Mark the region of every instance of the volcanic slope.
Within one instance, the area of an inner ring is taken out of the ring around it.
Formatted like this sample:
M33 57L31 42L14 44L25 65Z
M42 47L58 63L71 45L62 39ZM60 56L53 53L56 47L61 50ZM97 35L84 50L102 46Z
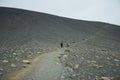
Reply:
M6 8L0 8L0 44L1 46L5 46L20 45L25 44L29 42L33 42L35 41L42 42L55 43L63 41L67 42L72 41L76 41L80 42L84 40L87 40L87 42L90 40L97 42L96 44L103 44L109 47L113 47L110 45L115 45L115 47L120 47L118 46L120 39L119 35L120 33L120 27L113 25L102 23L96 22L92 22L76 20L65 18L55 16L47 14L35 12L23 10L18 9ZM114 44L111 44L112 43Z
M69 44L70 48L70 50L76 52L74 53L79 53L81 49L81 53L86 53L91 51L92 50L96 50L94 51L94 55L98 55L97 53L99 50L105 51L106 49L110 51L110 55L114 54L112 59L116 61L117 61L117 66L119 66L120 64L119 60L120 60L118 56L120 56L120 35L119 37L120 31L120 26L104 23L98 22L86 21L71 19L57 16L43 13L25 10L20 9L10 8L0 7L0 62L1 74L0 76L4 76L7 72L11 72L13 70L13 71L18 69L10 69L12 68L10 67L11 63L15 63L18 67L22 65L21 60L24 59L29 58L28 55L32 56L36 54L37 52L41 52L41 53L47 50L53 50L57 48L59 48L61 42ZM119 75L120 71L112 71L117 75ZM116 70L120 70L120 68L115 66L112 68L116 68ZM70 54L68 56L69 60L71 59L70 55L75 56ZM85 54L75 54L79 56L84 55ZM90 54L83 56L88 58ZM111 72L110 76L111 75L112 75L111 69L109 69L108 72ZM6 59L8 63L4 63L5 61ZM91 78L87 80L90 80L94 77ZM92 58L91 60L95 58L90 57ZM101 73L100 77L103 74ZM87 52L84 51L87 50ZM102 52L101 52L99 53L104 53Z

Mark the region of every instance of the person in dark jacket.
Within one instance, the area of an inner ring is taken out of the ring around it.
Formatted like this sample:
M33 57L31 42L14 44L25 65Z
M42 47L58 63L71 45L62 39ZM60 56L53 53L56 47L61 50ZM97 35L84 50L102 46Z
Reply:
M60 43L60 47L63 48L63 43Z

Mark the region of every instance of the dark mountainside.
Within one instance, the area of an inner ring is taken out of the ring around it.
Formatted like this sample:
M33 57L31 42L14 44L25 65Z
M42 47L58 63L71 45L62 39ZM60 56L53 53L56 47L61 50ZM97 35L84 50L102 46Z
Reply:
M24 65L21 61L24 59L28 59L35 55L40 54L44 52L53 50L57 48L60 48L60 44L61 42L69 44L70 46L66 52L67 58L64 62L64 63L67 68L62 78L64 80L120 80L120 57L119 59L120 53L120 26L113 25L105 23L97 22L84 21L65 18L51 15L47 14L30 11L18 9L1 7L0 10L0 80L6 80L5 78L6 73L8 73L19 70ZM12 68L16 66L17 64L17 68ZM10 65L14 63L16 65ZM103 79L103 78L107 78L108 79Z

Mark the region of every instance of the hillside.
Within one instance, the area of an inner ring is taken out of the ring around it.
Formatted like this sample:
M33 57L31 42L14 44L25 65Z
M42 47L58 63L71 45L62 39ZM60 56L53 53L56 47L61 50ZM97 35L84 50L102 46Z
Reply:
M20 60L27 58L28 53L29 54L33 56L34 55L38 52L41 51L47 51L55 49L60 47L60 42L66 43L70 45L70 50L73 52L69 52L80 56L82 55L76 53L89 53L91 49L94 50L92 55L97 55L94 53L99 53L99 51L104 51L102 52L101 52L105 59L104 52L105 50L109 51L108 56L110 52L110 55L114 54L113 58L110 58L114 60L114 58L118 60L118 64L120 65L119 59L120 59L118 56L120 56L120 35L119 37L120 31L120 26L118 26L110 24L98 22L94 22L78 20L66 18L61 17L48 14L30 11L19 9L11 8L7 8L1 7L0 10L0 66L3 70L3 72L0 72L2 74L6 74L8 68L8 72L11 72L11 69L9 69L11 63L5 64L1 62L6 59L10 62L14 62L16 57L18 58L20 57L19 61ZM110 68L107 72L111 72L108 76L114 74L115 77L120 74L120 71L112 72ZM120 70L120 68L120 67L113 66L116 70ZM72 57L68 57L69 63ZM87 60L89 55L90 57L90 54L88 55L86 54L86 56ZM91 80L94 78L94 75L93 77L88 80ZM14 57L13 53L17 53ZM95 58L91 56L93 60ZM102 72L100 76L103 75ZM117 80L117 79L118 78L114 79ZM74 56L73 54L71 55ZM89 79L84 79L87 80Z
M47 14L35 12L23 10L15 9L4 8L0 8L0 44L1 46L4 42L6 46L7 45L9 44L11 45L20 44L24 44L24 43L37 40L37 41L48 42L48 41L51 42L55 43L57 41L61 42L62 41L71 41L69 40L76 41L82 41L83 39L87 39L91 37L91 36L95 36L93 40L96 38L101 38L97 40L101 40L104 39L105 43L110 47L111 44L108 43L111 43L118 44L119 40L120 40L119 36L118 36L120 32L119 33L120 28L117 26L103 23L95 22L90 22L75 20L54 16ZM102 41L98 41L99 44ZM109 40L109 41L107 41L105 40ZM112 42L108 42L110 41Z

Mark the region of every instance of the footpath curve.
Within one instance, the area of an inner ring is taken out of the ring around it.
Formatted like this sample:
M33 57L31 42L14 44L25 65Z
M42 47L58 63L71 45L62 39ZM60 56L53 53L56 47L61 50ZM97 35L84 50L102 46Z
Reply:
M32 64L29 70L25 71L22 71L24 72L16 77L13 77L9 80L60 80L60 78L64 69L63 65L60 63L58 57L62 54L64 54L64 49L59 49L59 50L52 52L43 54L37 57L36 56L36 61Z

